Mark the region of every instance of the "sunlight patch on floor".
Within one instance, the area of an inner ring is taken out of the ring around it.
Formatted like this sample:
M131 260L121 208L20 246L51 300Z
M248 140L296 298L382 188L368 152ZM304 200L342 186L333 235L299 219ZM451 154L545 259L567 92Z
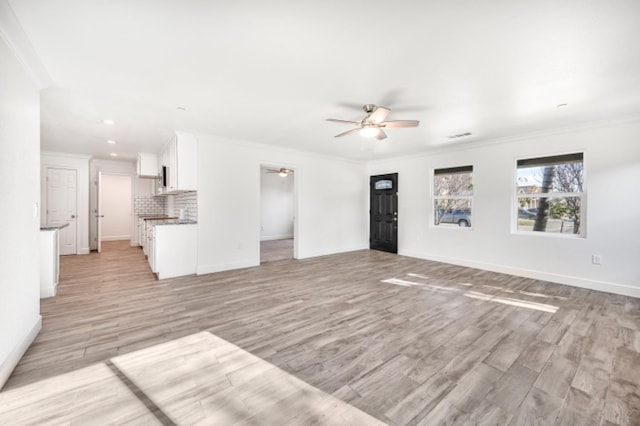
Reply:
M531 309L543 311L545 312L554 313L558 310L558 306L549 305L517 299L511 298L503 298L472 291L473 292L468 292L462 295L470 298L498 303Z
M389 279L381 280L381 282L405 287L415 287L427 290L443 291L453 293L460 293L464 296L469 298L508 305L554 313L558 310L557 306L508 297L500 297L493 294L489 294L471 290L470 291L449 287L397 278L391 278ZM482 285L480 287L513 294L517 293L515 291L496 286ZM556 296L548 296L537 293L530 293L522 291L517 292L529 296L551 298ZM429 278L420 274L408 273L408 277L428 280ZM473 288L473 284L465 283L452 283L452 285L462 285Z
M422 287L429 288L437 290L441 290L449 292L457 292L462 291L454 288L438 286L431 284L420 283L406 280L403 280L395 278L390 278L392 279L382 280L382 282L401 286L408 287Z
M132 422L142 424L333 424L384 425L380 421L352 406L322 391L252 354L208 332L202 332L114 358L106 362L0 393L0 424L12 424L52 422L59 423L121 423Z

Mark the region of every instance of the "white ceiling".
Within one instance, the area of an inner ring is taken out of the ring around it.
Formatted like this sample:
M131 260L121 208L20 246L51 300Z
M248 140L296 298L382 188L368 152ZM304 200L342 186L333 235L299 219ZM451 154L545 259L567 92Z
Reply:
M640 0L530 0L384 1L216 0L7 0L53 85L42 92L42 149L106 157L113 151L122 159L134 158L137 151L157 151L175 129L356 159L369 160L422 152L445 144L480 143L485 140L562 127L590 121L640 114ZM419 119L420 128L389 130L386 141L364 139L357 134L337 139L332 136L350 128L324 118L361 119L364 114L359 106L369 102L392 108L389 119ZM447 136L471 131L474 136L453 141ZM114 119L115 126L104 125L104 118ZM117 140L117 145L106 145L107 138Z

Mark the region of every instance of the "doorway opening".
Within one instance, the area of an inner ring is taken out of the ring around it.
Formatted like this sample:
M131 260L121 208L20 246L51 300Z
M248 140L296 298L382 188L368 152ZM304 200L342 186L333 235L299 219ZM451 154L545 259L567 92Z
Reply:
M119 247L123 243L113 243L118 242L126 241L128 246L131 239L132 221L132 177L128 175L106 174L99 172L97 197L98 201L96 218L97 222L97 232L98 252L102 252L103 248L112 248ZM103 246L106 241L108 243Z
M260 263L291 259L295 258L296 247L295 232L295 208L296 204L295 189L295 170L287 167L278 166L260 165Z

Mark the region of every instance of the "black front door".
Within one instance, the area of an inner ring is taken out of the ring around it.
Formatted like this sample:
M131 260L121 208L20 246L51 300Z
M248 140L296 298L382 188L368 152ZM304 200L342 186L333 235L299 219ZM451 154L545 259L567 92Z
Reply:
M397 173L374 176L370 176L370 249L385 251L393 253L397 253L397 244L398 214L397 205L398 198L397 193L398 177Z

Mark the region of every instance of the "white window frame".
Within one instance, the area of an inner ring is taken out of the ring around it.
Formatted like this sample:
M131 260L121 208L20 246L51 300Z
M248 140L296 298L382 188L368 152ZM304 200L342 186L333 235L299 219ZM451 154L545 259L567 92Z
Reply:
M430 227L440 229L448 229L473 230L474 226L474 216L473 201L474 195L436 195L435 190L435 181L437 174L444 174L465 173L464 171L455 171L457 170L470 169L466 173L470 173L472 177L472 183L473 181L473 165L466 165L468 166L448 167L435 168L431 170L432 183L431 188L432 202ZM435 208L439 200L469 200L470 212L469 217L470 221L470 225L466 227L454 226L456 227L441 226L441 224L436 224ZM451 169L452 173L436 173L439 171L446 171Z
M552 154L531 155L524 157L516 158L514 162L513 193L512 214L512 234L529 235L557 238L586 239L586 192L587 185L586 158L585 150L576 150L576 151ZM531 160L576 155L582 154L583 174L583 192L554 192L534 194L518 194L518 162L525 160ZM572 233L548 232L521 230L518 229L518 212L521 198L545 198L549 199L558 198L569 198L567 197L580 198L580 214L581 220L579 233L576 234Z

